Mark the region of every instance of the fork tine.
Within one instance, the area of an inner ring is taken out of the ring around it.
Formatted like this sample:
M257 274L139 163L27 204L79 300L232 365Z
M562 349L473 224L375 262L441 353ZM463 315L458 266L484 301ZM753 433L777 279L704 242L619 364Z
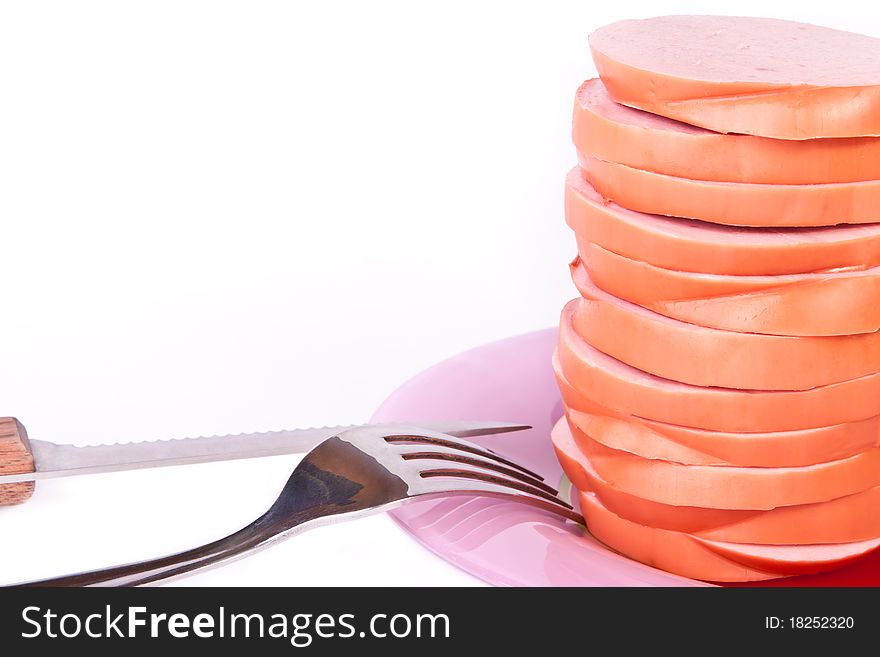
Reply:
M418 473L422 479L438 478L443 477L482 481L506 486L513 489L536 496L541 497L569 508L572 508L570 504L566 503L557 496L520 480L510 479L484 469L478 466L470 466L459 462L455 466L426 469Z
M581 524L585 524L583 516L575 511L573 507L559 498L540 493L521 483L477 472L450 469L445 471L437 471L422 479L419 493L447 495L452 494L469 494L486 495L508 499L513 498L520 502L533 505ZM458 479L461 483L461 487L451 492L448 478Z
M558 491L541 480L526 474L519 470L511 468L496 462L468 455L452 449L441 451L439 446L432 446L431 450L408 451L402 453L401 457L405 460L437 460L480 467L485 470L490 470L525 483L540 489L551 495L556 496ZM418 446L405 446L415 448Z
M506 466L520 471L538 480L543 481L544 477L522 466L472 442L460 438L452 439L436 435L416 434L397 434L385 436L385 441L391 444L421 444L436 445L456 449L496 461Z

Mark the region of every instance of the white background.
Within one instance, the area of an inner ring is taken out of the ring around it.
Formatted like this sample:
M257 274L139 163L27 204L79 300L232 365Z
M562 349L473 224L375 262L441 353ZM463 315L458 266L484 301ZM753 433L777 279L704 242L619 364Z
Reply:
M594 73L585 42L588 32L618 18L707 11L706 2L184 2L145 2L4 2L0 15L0 414L20 417L34 438L85 444L364 421L396 385L438 360L478 344L554 324L563 302L573 295L565 266L575 247L562 220L561 181L575 159L568 137L575 86ZM45 482L28 505L0 510L0 582L20 581L165 554L225 535L263 512L286 479L297 458L282 458ZM247 560L185 580L182 584L315 585L358 584L443 585L478 583L418 547L384 516L309 533ZM880 19L866 14L868 2L836 2L814 11L803 3L710 3L716 12L795 18L880 36Z

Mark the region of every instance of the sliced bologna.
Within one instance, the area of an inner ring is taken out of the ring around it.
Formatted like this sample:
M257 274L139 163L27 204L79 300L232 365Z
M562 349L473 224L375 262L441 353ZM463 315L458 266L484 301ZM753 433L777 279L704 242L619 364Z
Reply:
M612 100L599 79L585 81L577 91L573 119L573 141L578 150L602 160L678 177L727 182L786 184L806 184L859 181L880 179L880 139L870 137L843 139L819 139L804 141L791 141L736 134L722 134L622 105Z
M773 19L714 16L667 16L640 20L619 21L596 31L588 38L596 67L611 96L618 102L722 133L743 133L783 139L799 140L823 137L851 137L880 135L880 39L801 23Z
M614 512L642 524L686 532L707 530L748 519L763 512L759 510L736 510L673 506L650 501L619 490L606 482L595 472L588 458L573 437L565 418L560 418L551 431L551 440L562 469L574 487L578 490L596 492L605 505L612 508L609 502L615 503ZM660 522L655 524L651 516L656 516Z
M579 237L620 255L668 269L731 275L775 275L855 268L867 268L880 265L880 224L849 225L805 228L751 228L735 227L631 211L604 199L582 176L577 166L567 175L565 191L565 214L567 223Z
M859 335L804 337L767 335L729 331L705 327L669 318L613 296L599 289L585 275L578 285L583 298L571 301L573 330L590 345L622 362L660 377L694 385L759 390L802 390L850 380L880 371L880 332Z
M806 185L785 185L706 181L665 175L608 162L579 152L579 163L584 176L602 196L624 207L640 212L687 218L727 225L769 227L797 227L880 222L880 180Z
M752 517L700 531L694 535L704 538L735 543L762 543L774 545L785 545L838 543L873 540L880 536L880 487L874 487L866 491L820 503L782 507L756 514Z
M795 467L842 459L880 445L880 416L861 421L817 428L788 431L736 433L714 431L670 424L613 411L594 402L585 394L574 389L561 373L558 360L554 358L554 371L569 418L586 432L598 437L607 446L652 458L692 464L768 467Z
M568 406L567 415L574 425L597 441L610 448L635 454L643 458L670 461L688 465L708 465L754 467L798 467L845 458L878 446L877 419L856 423L860 431L853 430L852 440L842 440L848 436L831 428L820 430L803 430L797 433L806 440L840 440L838 444L831 443L823 450L834 455L823 454L821 460L808 462L798 452L802 454L804 450L795 450L795 455L781 455L777 463L769 464L764 452L769 450L760 442L763 437L772 442L773 437L765 434L723 434L721 439L710 432L677 427L668 434L663 434L664 427L650 421L621 417L609 414L587 413ZM741 451L746 452L745 443L752 447L752 453L743 454L741 458L727 459L717 456L718 443L729 437L742 443ZM679 440L675 433L684 433L689 442ZM700 450L700 439L707 445ZM817 434L814 439L810 432Z
M726 432L770 432L814 428L863 420L880 415L880 375L874 374L843 382L801 391L763 391L700 387L676 382L652 375L627 365L593 348L577 335L572 326L572 307L567 305L562 314L557 351L561 370L566 379L577 389L587 392L599 405L627 414L668 423Z
M725 557L686 534L639 525L614 514L604 506L594 494L582 491L579 496L580 506L590 533L600 541L624 555L635 560L675 574L694 579L721 582L758 581L783 577L783 573L761 568L753 568Z
M696 538L699 542L720 555L750 568L763 569L771 569L784 575L798 575L815 573L847 565L880 547L880 538L848 543L787 546L728 543Z
M702 538L725 542L782 545L845 543L880 538L880 486L859 493L819 503L779 507L766 511L717 509L668 505L641 498L619 490L602 479L593 469L589 461L575 441L567 424L563 421L553 427L551 436L556 453L566 475L577 489L594 492L604 506L617 515L642 525L689 533Z
M571 264L572 278L579 290L590 281L607 292L660 314L686 322L724 330L788 336L837 336L876 332L880 327L880 267L857 271L769 276L738 276L685 272L662 268L621 256L579 238L578 247L580 258Z
M694 537L689 534L639 525L614 514L591 492L581 492L579 496L580 506L591 534L610 547L633 559L685 577L716 582L755 581L822 572L841 567L861 558L880 546L880 539L841 544L776 546L720 543Z
M573 432L577 443L598 475L615 488L641 498L668 505L723 509L768 510L776 507L823 502L863 491L880 485L880 448L874 448L841 460L793 468L759 468L695 465L686 465L653 459L645 459L630 453L609 448L580 432Z
M585 413L573 408L566 408L566 415L572 425L572 431L581 431L607 447L635 454L644 458L670 461L690 465L719 465L730 466L741 465L719 458L713 454L689 447L667 437L642 423L624 418L606 414Z

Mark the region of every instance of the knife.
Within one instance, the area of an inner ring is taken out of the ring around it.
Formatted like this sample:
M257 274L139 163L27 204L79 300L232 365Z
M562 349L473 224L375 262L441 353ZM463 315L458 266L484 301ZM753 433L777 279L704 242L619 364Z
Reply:
M23 425L15 418L0 418L0 506L22 503L32 495L35 480L99 473L271 456L306 452L321 442L344 431L361 425L349 425L154 441L78 446L29 439ZM411 423L421 428L462 438L515 431L531 428L525 425L500 422L473 422L451 421L445 422Z

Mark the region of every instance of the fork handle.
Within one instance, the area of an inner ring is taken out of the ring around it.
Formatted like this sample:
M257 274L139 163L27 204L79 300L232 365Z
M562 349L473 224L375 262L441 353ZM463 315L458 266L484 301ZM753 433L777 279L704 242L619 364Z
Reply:
M226 537L203 546L156 559L49 579L23 583L16 586L37 587L137 586L154 584L177 578L192 572L216 566L236 560L310 529L331 523L340 516L354 517L387 510L392 504L376 505L367 500L367 508L359 507L355 502L362 486L332 472L324 472L308 464L301 463L292 474L278 500L267 512L245 527ZM338 485L340 479L348 483L348 487Z
M35 471L34 461L26 431L24 427L16 418L10 417L0 418L0 474L21 474ZM35 485L33 481L8 484L0 484L0 506L20 504L26 501L31 497Z

